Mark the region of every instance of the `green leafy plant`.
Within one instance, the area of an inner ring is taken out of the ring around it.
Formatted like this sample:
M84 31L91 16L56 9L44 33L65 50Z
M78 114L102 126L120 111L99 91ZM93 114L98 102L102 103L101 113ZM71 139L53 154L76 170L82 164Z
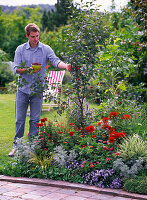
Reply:
M54 155L51 153L47 155L44 155L42 158L42 155L38 155L35 153L31 153L31 157L28 161L28 163L32 163L36 165L36 166L40 166L43 172L43 174L44 174L47 167L50 166L52 161L53 161Z
M146 142L140 137L136 134L134 135L124 139L120 145L119 146L118 150L120 153L120 155L124 161L127 161L132 159L136 159L140 157L144 158L145 160L147 157L147 149Z
M128 178L124 179L124 182L123 189L129 192L143 194L145 194L146 196L147 192L147 175L145 171L142 171L139 175L133 178Z

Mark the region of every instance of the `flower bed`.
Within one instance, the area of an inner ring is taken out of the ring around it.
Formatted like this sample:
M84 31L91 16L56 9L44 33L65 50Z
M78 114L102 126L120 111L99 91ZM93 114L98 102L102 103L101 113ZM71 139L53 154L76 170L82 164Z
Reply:
M4 171L4 174L16 176L36 177L41 178L47 178L61 180L65 180L71 182L75 182L93 185L104 188L121 188L123 184L123 178L131 176L132 177L146 168L146 163L144 158L146 154L145 147L146 149L145 142L138 136L131 136L130 140L127 135L116 122L122 120L120 124L127 123L133 117L130 115L122 115L116 112L110 112L109 117L105 117L94 125L90 125L83 128L78 128L72 123L67 124L67 122L62 123L50 121L46 118L41 119L40 123L36 124L39 128L39 136L29 137L29 140L24 143L23 139L18 139L18 150L13 162L8 164ZM138 145L136 152L132 151L132 160L127 160L124 156L124 146L121 150L119 146L123 145L127 141L129 146L134 140L134 150L137 143Z

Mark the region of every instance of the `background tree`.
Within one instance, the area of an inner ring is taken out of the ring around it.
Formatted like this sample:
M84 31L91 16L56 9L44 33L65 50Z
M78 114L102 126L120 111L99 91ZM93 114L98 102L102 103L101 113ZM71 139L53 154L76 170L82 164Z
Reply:
M70 14L71 16L73 5L70 0L57 0L57 3L55 5L55 12L54 10L48 11L49 12L44 11L42 16L41 21L43 25L42 27L44 31L46 29L49 30L47 31L52 30L56 27L58 27L62 25L66 25L68 21Z

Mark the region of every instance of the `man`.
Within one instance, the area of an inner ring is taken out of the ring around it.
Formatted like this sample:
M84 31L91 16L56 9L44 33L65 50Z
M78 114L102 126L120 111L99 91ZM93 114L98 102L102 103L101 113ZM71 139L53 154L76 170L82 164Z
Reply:
M59 59L55 54L51 47L40 42L39 39L39 35L40 29L36 24L30 23L25 28L26 37L28 38L28 42L18 46L15 52L14 63L14 73L21 75L21 80L25 80L25 82L21 82L21 87L18 87L16 96L15 109L16 122L15 127L16 134L15 134L12 151L8 154L13 157L16 152L17 144L16 139L24 136L25 121L26 119L28 105L30 104L30 110L29 133L30 136L38 134L38 129L37 124L40 120L40 117L42 108L43 96L42 92L40 92L40 95L31 95L32 90L34 85L34 78L38 78L42 80L39 85L44 83L46 72L46 67L49 61L56 67L60 69L65 69L70 72L72 68L71 64L66 64ZM40 63L42 66L40 70L35 70L30 74L30 70L34 69L31 66L32 63Z

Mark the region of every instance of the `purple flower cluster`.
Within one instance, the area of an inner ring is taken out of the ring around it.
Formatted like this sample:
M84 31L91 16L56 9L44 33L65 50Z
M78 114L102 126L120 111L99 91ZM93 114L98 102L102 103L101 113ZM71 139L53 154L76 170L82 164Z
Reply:
M93 185L95 185L102 188L108 187L106 188L121 188L122 185L121 180L121 179L115 177L115 174L113 169L109 169L105 170L106 169L100 169L102 170L98 170L90 172L87 174L85 174L82 178L84 179L83 183Z
M67 161L66 163L66 167L69 169L75 169L80 166L77 160L72 160L74 161Z
M116 178L112 181L112 185L111 183L110 188L112 188L117 189L122 187L122 180L120 178Z

